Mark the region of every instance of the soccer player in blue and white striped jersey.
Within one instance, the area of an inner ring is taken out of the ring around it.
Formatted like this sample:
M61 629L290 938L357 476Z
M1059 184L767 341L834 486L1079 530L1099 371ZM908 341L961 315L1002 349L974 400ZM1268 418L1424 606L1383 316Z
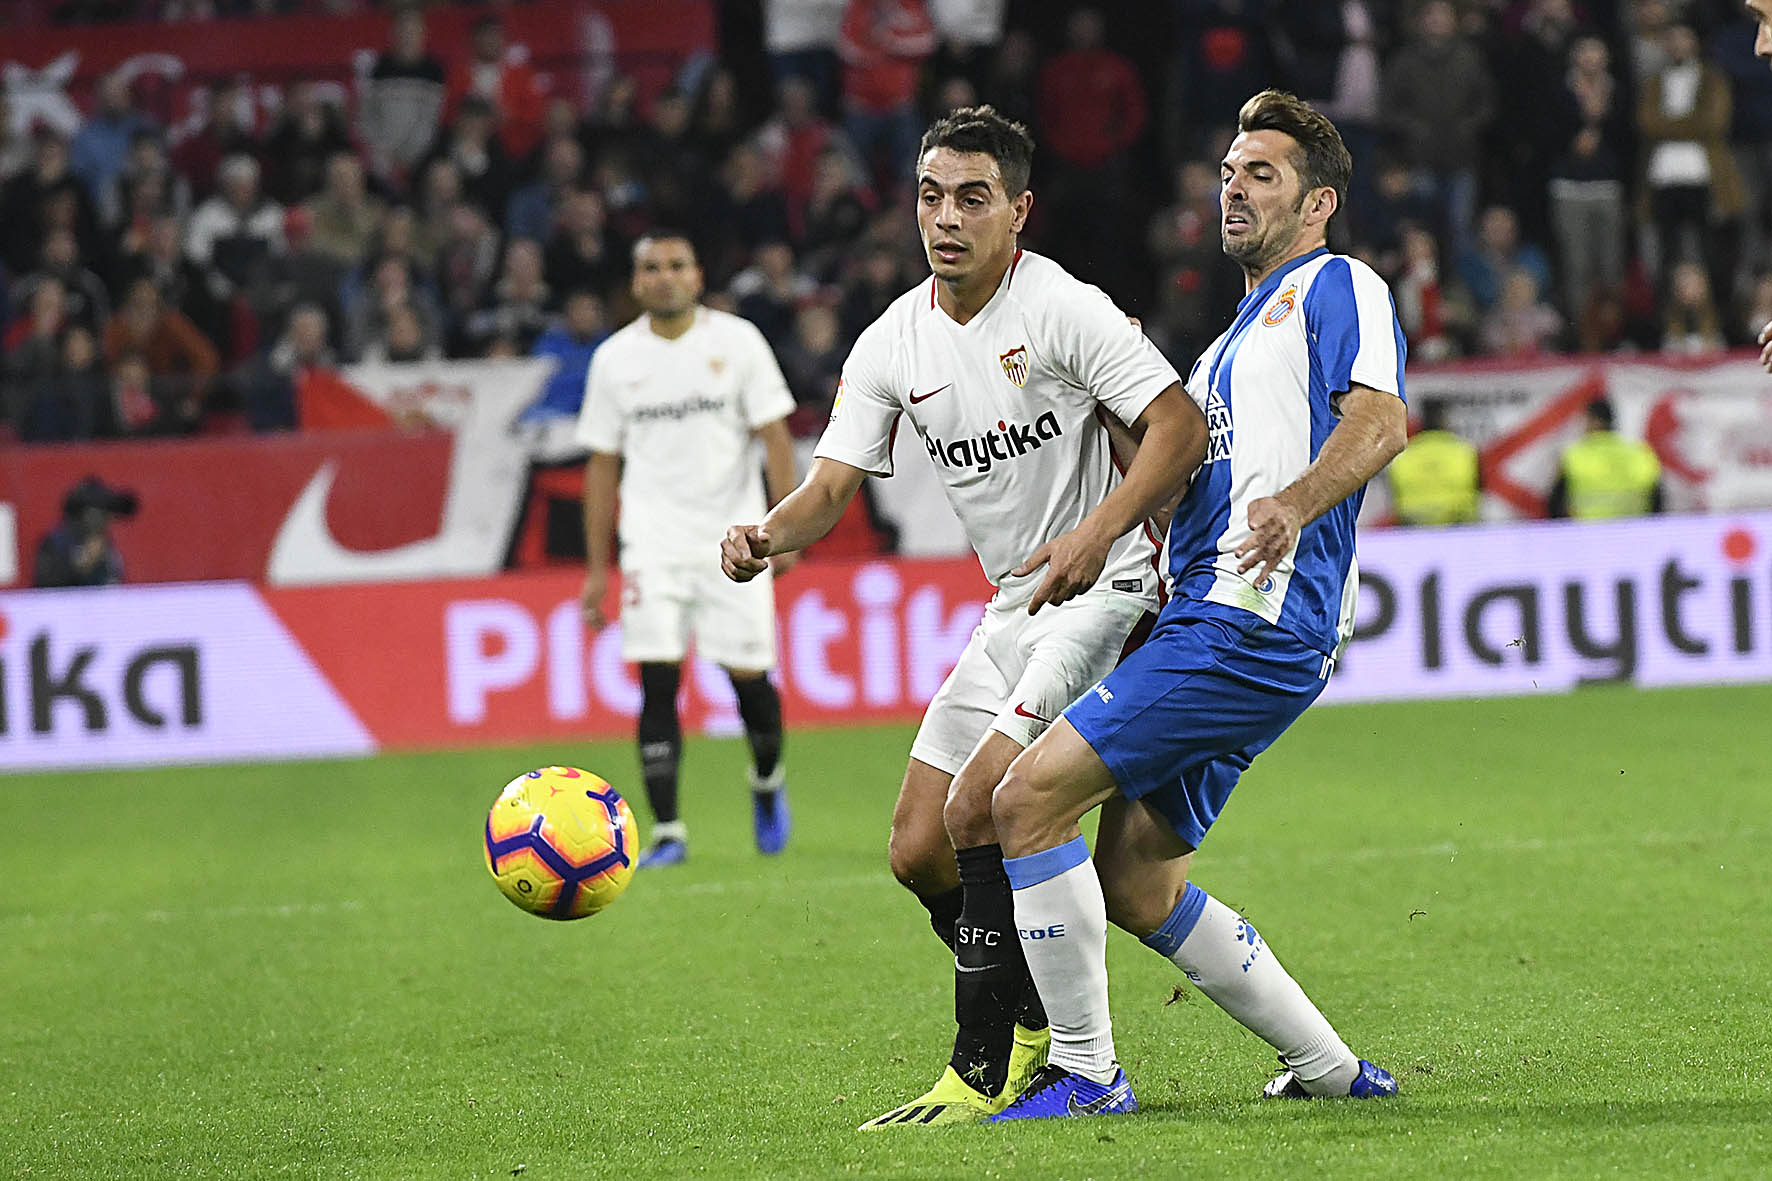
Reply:
M1167 540L1173 594L1147 643L1083 696L1012 764L992 797L1023 950L1051 1023L1050 1061L997 1120L1135 1111L1130 1085L1116 1059L1107 1000L1105 929L1109 918L1177 965L1202 992L1278 1050L1284 1070L1263 1092L1276 1097L1377 1096L1395 1093L1391 1076L1353 1054L1247 921L1187 880L1191 859L1245 768L1318 696L1351 632L1355 597L1354 525L1365 484L1404 446L1403 339L1386 284L1364 264L1326 249L1327 225L1345 199L1352 160L1330 120L1289 94L1266 90L1246 103L1222 168L1221 233L1224 250L1245 271L1247 292L1231 325L1194 365L1185 387L1209 420L1208 455L1174 514ZM1077 823L1098 804L1103 809L1093 864Z

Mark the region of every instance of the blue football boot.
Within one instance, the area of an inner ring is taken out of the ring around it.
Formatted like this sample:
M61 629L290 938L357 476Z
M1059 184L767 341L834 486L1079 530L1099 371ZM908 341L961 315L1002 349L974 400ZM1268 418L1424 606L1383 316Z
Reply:
M780 766L767 780L760 779L752 772L754 836L758 852L767 855L776 855L784 850L792 829L792 820L786 792L785 776Z
M991 1117L990 1122L1017 1120L1135 1113L1139 1109L1123 1069L1117 1069L1113 1081L1104 1085L1060 1067L1047 1064L1034 1074L1027 1087L1006 1109Z
M1359 1062L1359 1073L1351 1084L1348 1097L1360 1099L1386 1098L1398 1094L1398 1084L1390 1073L1363 1058ZM1267 1083L1262 1090L1262 1098L1310 1099L1318 1097L1306 1090L1292 1069L1287 1068Z

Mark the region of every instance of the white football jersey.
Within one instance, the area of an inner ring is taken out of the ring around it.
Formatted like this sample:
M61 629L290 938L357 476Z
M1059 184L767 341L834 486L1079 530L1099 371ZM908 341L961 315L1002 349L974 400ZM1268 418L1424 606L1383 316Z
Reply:
M577 428L577 441L594 451L622 456L619 526L623 567L665 563L717 561L719 543L732 521L761 520L766 508L760 447L751 432L788 415L795 405L773 353L759 329L741 317L703 307L688 331L673 341L655 334L645 314L612 335L594 352Z
M1018 580L1008 574L1042 545L1080 524L1119 482L1107 432L1096 412L1103 407L1130 425L1160 392L1181 380L1175 370L1102 291L1076 279L1046 257L1020 250L990 302L964 326L937 306L934 276L899 298L859 337L844 367L836 405L815 453L882 476L891 475L891 442L903 415L918 433L987 577L1008 597L1031 592L1046 573L1043 568ZM1156 542L1147 529L1136 529L1115 542L1097 586L1156 594Z

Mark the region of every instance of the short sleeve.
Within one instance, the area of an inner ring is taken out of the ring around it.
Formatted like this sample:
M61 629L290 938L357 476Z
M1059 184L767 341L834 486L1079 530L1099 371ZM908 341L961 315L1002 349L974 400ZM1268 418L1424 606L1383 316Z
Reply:
M890 344L879 320L860 336L844 365L830 419L815 451L815 457L833 459L877 476L892 476L892 443L902 407L892 390Z
M593 353L586 380L586 389L575 432L576 441L593 452L620 454L625 434L625 419L619 402L610 359L612 339Z
M1306 296L1303 307L1305 325L1311 341L1312 358L1331 397L1344 393L1356 384L1403 397L1406 346L1387 284L1363 262L1336 256L1324 264Z
M741 328L745 337L746 370L739 396L746 427L753 430L786 417L794 411L796 405L773 351L761 331L745 320Z
M1066 292L1057 304L1065 313L1052 319L1054 355L1061 371L1109 409L1125 424L1131 425L1159 393L1182 380L1173 366L1102 290L1087 284L1077 284L1075 292Z

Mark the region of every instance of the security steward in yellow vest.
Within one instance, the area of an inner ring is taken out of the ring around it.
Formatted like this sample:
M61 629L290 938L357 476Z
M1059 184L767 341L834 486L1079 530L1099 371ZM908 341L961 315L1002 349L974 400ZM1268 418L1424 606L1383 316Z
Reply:
M1444 407L1438 402L1422 403L1422 429L1412 436L1405 450L1392 461L1388 468L1393 510L1399 522L1408 525L1442 525L1477 521L1479 516L1480 470L1477 447L1445 427Z
M1661 465L1652 448L1644 442L1622 438L1614 430L1614 413L1610 403L1602 399L1590 404L1585 413L1586 433L1562 452L1560 473L1549 500L1550 517L1597 521L1662 512Z

